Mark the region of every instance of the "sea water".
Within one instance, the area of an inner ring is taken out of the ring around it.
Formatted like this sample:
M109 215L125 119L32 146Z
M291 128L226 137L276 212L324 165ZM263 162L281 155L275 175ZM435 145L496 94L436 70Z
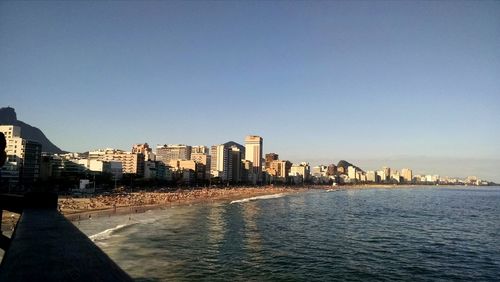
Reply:
M280 194L229 202L209 203L155 210L136 214L97 218L74 223L137 281L342 281L380 281L395 280L418 281L500 281L500 187L417 187L413 188L366 189L329 192L318 190L290 195Z

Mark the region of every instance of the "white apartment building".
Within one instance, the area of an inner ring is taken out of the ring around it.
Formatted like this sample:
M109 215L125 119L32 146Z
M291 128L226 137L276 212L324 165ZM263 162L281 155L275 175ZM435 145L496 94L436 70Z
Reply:
M245 137L245 160L251 161L253 165L253 170L257 177L257 182L260 182L262 179L262 167L263 145L263 138L259 136L250 135Z

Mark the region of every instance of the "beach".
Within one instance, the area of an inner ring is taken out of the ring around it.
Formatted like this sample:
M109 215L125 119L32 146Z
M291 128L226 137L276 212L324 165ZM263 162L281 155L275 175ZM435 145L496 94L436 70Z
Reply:
M179 205L190 205L205 202L238 200L257 196L268 195L283 193L296 193L315 188L302 186L298 187L291 187L261 186L259 187L240 187L189 189L181 189L165 192L160 189L152 192L127 192L108 194L94 195L86 197L59 196L58 203L58 209L65 217L71 221L76 221L98 217L125 214L141 213L153 209L159 209ZM1 231L12 231L21 215L7 211L3 211Z
M313 188L311 187L282 187L265 186L261 187L239 187L217 188L209 188L185 190L181 189L170 192L132 192L103 195L82 198L63 196L59 197L59 211L67 218L72 221L76 221L103 216L109 216L116 214L141 213L153 209L158 209L178 205L190 205L205 202L238 200L257 196L270 195L284 193L288 194L301 192Z
M203 280L207 278L218 281L331 281L358 280L362 277L371 277L375 280L405 280L404 277L413 277L418 280L436 280L447 281L468 280L495 281L499 274L497 262L500 254L497 242L498 201L500 194L497 188L417 186L387 187L342 187L331 194L323 189L313 189L290 195L277 194L237 200L179 206L135 214L95 218L74 223L134 279L142 281L164 281Z
M283 193L297 193L313 189L333 189L337 190L352 189L395 188L406 188L415 187L411 185L364 184L363 184L359 185L349 185L333 186L322 185L300 186L280 186L238 187L190 189L181 189L166 192L161 189L151 192L142 191L138 192L124 192L120 193L96 195L85 197L59 196L58 205L59 211L67 218L72 221L88 219L93 217L108 216L116 214L140 213L148 210L179 205L190 205L205 202L239 200L256 196L269 195ZM4 211L2 215L2 230L5 231L13 230L20 214Z

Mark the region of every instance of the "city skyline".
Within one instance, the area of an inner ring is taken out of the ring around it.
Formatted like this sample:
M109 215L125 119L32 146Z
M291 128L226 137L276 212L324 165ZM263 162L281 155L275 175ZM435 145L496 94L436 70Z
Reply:
M240 179L239 171L247 169L256 175L260 175L264 172L281 175L287 175L291 168L296 165L301 166L305 164L312 169L329 170L332 164L334 168L345 159L339 160L328 159L324 162L312 163L303 160L290 162L290 159L279 159L279 155L274 152L270 152L263 155L263 137L254 135L246 135L245 140L245 146L233 141L209 146L184 144L171 144L157 145L155 150L146 143L136 143L131 146L131 150L109 146L101 148L90 149L84 152L63 152L58 156L81 165L87 161L79 155L85 155L100 156L112 153L117 155L113 157L104 157L103 160L123 162L123 173L137 173L142 176L143 171L137 172L140 167L138 160L149 161L154 170L157 161L162 162L164 166L168 166L174 169L180 169L188 168L194 171L228 180ZM486 178L484 173L475 174L462 164L458 164L457 168L461 172L457 174L442 174L432 166L418 167L408 167L405 162L394 166L394 162L384 162L384 166L380 166L380 161L367 167L355 161L355 163L361 166L360 171L368 179L377 175L378 169L382 168L388 176L391 171L405 178L407 184L412 174L417 177L428 177L432 176L445 181L449 179L465 179L471 177L484 181L494 182L494 179ZM11 125L0 125L2 131L7 138L8 150L7 156L13 158L22 157L25 142L34 142L29 139L22 139L20 133L22 131L20 127ZM358 168L353 164L355 169L349 173L349 178L358 178L354 176ZM97 165L98 171L102 171L103 163ZM40 154L43 150L40 143L33 141L39 146ZM92 169L93 164L87 163L88 168ZM14 146L16 142L24 146ZM252 181L253 177L242 181ZM198 167L198 164L202 164L204 168ZM143 157L139 157L135 154L142 154ZM255 181L260 182L258 177ZM53 152L46 155L51 156Z
M289 158L280 151L273 152L264 150L263 153L278 153L288 160L295 164L303 162L307 162L312 166L327 165L343 160L351 161L357 164L365 170L376 170L384 166L388 166L398 169L406 167L410 167L420 174L437 174L443 176L457 178L462 178L473 175L491 181L500 182L500 179L497 168L497 164L500 164L500 160L496 159L468 159L452 158L449 160L442 159L430 156L423 156L411 158L407 155L393 157L387 156L377 159L368 159L349 157L333 157L313 158L307 157L307 152L294 152L306 156L301 159L295 159ZM164 142L150 145L155 148L154 153L156 154L158 149L168 144L174 146L206 146L207 148L211 146L218 146L228 142L245 143L245 138L241 137L239 138L234 138L225 142L214 144L205 144L199 143L189 144L185 142L175 143ZM75 153L81 153L108 148L126 151L134 151L133 146L144 144L140 142L135 143L123 146L115 146L112 144L105 145L101 147L91 147L78 151L68 151L63 147L60 149ZM250 138L253 134L246 136ZM142 140L145 144L149 142Z
M292 162L307 161L315 165L346 159L368 169L384 166L429 167L441 175L460 176L485 174L484 178L499 182L500 152L500 116L495 106L500 104L498 29L500 25L500 2L306 2L168 2L144 3L32 2L0 2L0 9L0 76L0 94L4 105L16 108L20 119L42 129L52 141L67 151L86 151L94 148L111 147L129 149L131 144L146 142L152 145L174 143L214 145L232 140L243 144L243 136L254 134L265 137L264 152L276 152Z

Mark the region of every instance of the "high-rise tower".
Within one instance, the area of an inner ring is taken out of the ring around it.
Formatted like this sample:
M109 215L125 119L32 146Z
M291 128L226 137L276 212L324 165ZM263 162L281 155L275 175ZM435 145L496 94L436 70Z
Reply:
M250 135L245 137L245 160L251 161L253 165L253 171L256 178L255 178L257 182L261 182L262 178L262 166L263 144L263 138L259 136Z

